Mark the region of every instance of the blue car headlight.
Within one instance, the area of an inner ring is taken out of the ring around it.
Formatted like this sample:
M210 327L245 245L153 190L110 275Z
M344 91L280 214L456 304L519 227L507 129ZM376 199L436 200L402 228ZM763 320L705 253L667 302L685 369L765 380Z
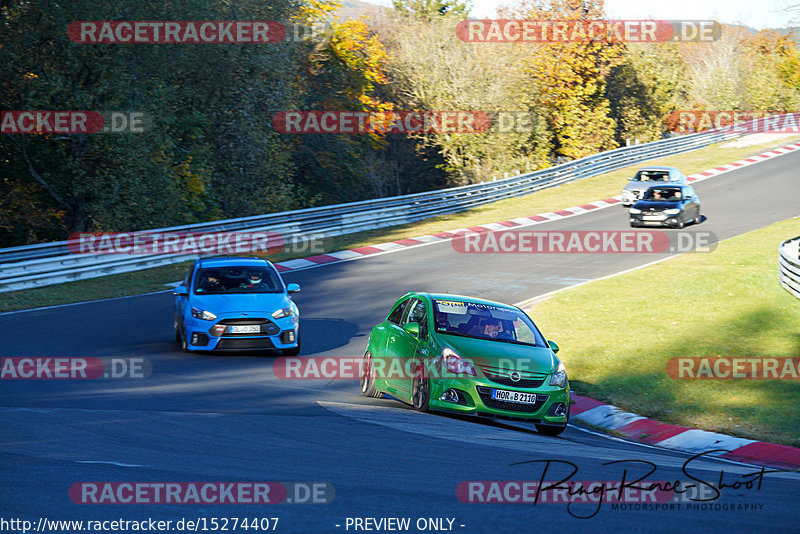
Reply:
M216 315L208 311L202 310L193 306L191 309L191 314L193 318L209 321L214 321L217 317Z
M291 307L286 307L281 309L277 310L271 314L273 318L278 319L289 317L293 315L293 311Z
M669 215L677 215L682 210L675 208L671 209L664 210L664 214Z
M559 362L555 373L550 377L549 385L553 386L564 387L567 381L567 376L566 369L563 362Z

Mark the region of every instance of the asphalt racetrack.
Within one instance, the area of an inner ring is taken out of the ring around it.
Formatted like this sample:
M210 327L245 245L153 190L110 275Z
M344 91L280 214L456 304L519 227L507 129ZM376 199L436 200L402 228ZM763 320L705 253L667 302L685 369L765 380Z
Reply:
M39 520L192 520L218 518L280 518L276 532L390 532L394 522L373 523L365 519L408 518L408 532L448 531L497 534L555 532L701 532L799 531L800 473L760 473L755 467L633 444L570 426L560 437L546 437L517 424L417 413L393 399L364 399L355 380L280 380L271 371L274 354L183 354L172 336L172 294L163 293L0 315L1 356L143 357L149 360L153 373L144 380L3 380L0 386L0 517L30 520L38 527ZM461 254L446 242L285 274L285 281L299 283L303 291L294 297L302 313L303 356L361 356L371 327L382 320L397 297L410 290L459 293L514 303L564 287L652 262L670 254ZM686 232L710 232L720 240L800 214L796 190L800 153L796 152L696 183L706 219ZM694 479L728 484L719 500L704 502L677 497L657 504L613 509L612 503L467 503L463 489L472 487L475 500L486 496L491 486L466 486L469 481L520 481L559 480L575 469L574 481L618 481L655 470L646 480L672 481ZM251 481L325 483L331 502L310 504L299 485L280 504L75 504L68 489L79 482L205 482ZM628 230L626 210L616 206L536 226L536 230ZM561 347L568 368L569 347Z

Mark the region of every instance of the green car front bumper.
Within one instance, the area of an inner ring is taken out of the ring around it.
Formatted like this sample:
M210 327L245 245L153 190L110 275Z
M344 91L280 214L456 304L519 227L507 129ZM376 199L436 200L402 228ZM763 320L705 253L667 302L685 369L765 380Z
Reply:
M562 387L545 385L529 389L500 385L487 379L458 377L434 379L430 381L431 392L430 409L498 418L521 419L540 424L562 426L567 422L570 398L569 385ZM492 399L492 389L525 393L536 395L536 404L528 404Z

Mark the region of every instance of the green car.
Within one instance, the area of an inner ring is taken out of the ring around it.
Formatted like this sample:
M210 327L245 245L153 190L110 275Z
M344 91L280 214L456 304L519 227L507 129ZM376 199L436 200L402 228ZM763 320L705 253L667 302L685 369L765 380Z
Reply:
M434 410L501 418L522 419L534 423L539 432L551 435L561 434L568 424L570 397L566 369L556 355L559 349L553 341L546 340L531 319L520 308L491 301L455 295L418 293L409 293L399 298L383 322L372 329L361 369L361 391L364 396L379 397L386 393L422 411Z

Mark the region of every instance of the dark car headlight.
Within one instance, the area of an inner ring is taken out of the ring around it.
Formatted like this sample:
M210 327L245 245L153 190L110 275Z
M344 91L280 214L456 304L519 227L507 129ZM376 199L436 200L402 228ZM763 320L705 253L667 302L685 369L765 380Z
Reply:
M678 208L671 208L673 209L668 209L663 211L664 214L669 215L675 215L679 214L681 210Z
M549 383L552 386L565 387L567 380L567 376L566 369L563 362L559 362L555 373L551 377Z
M216 315L208 311L202 310L193 306L191 309L191 314L193 318L209 321L214 321L217 317Z
M642 212L641 209L631 207L629 211L630 214L639 214Z

